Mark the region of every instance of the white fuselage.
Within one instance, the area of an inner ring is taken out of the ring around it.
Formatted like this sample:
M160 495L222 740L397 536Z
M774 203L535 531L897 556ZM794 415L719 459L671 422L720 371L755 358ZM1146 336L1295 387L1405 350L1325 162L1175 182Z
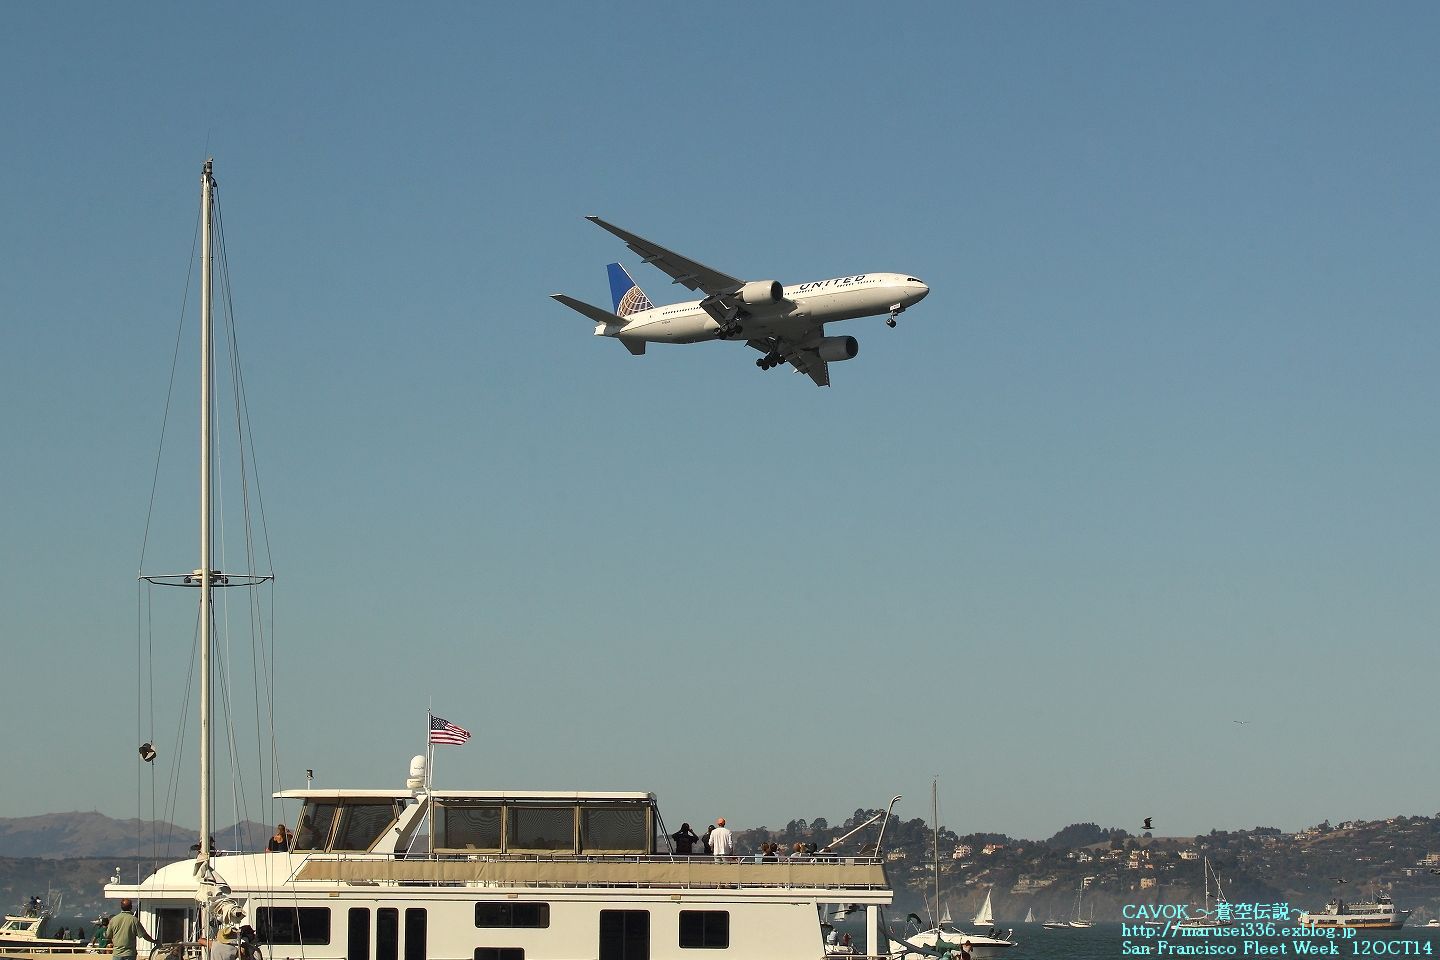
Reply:
M749 308L741 320L746 338L775 336L794 340L824 323L887 313L896 307L902 309L920 301L930 290L918 279L895 273L872 273L798 284L782 288L784 300L770 308ZM596 334L650 342L689 343L719 338L720 325L696 300L657 307L628 316L623 324L597 324Z

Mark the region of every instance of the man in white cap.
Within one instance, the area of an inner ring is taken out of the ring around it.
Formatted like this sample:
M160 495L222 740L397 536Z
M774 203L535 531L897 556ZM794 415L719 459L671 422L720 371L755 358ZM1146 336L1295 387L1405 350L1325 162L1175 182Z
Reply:
M727 858L735 853L735 843L732 831L727 828L725 817L717 818L715 830L710 834L710 839L713 853L717 861Z

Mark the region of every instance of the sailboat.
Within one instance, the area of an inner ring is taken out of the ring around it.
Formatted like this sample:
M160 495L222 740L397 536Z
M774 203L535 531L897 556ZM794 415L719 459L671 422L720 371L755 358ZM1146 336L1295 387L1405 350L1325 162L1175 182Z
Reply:
M1077 901L1074 919L1070 920L1068 925L1073 928L1089 928L1094 926L1093 920L1084 918L1082 911L1083 905L1083 892L1089 882L1090 878L1082 878L1079 892L1077 896Z
M1036 922L1033 910L1033 906L1027 910L1027 912L1023 922L1027 924L1032 924Z
M476 960L647 960L653 953L741 947L749 960L813 960L828 909L863 910L868 952L879 953L883 907L893 902L881 843L894 803L825 846L827 854L878 823L879 839L852 855L760 862L681 856L671 848L655 794L649 791L432 789L432 767L423 754L410 760L408 774L376 787L283 789L274 797L301 803L292 845L273 851L219 851L211 839L212 590L270 578L219 571L212 558L211 436L212 378L212 233L218 226L212 161L205 161L201 179L200 567L191 574L143 579L199 589L199 841L194 858L166 864L138 882L108 882L105 897L136 901L139 922L175 956L193 956L198 943L252 924L261 960L424 960L435 957L472 957ZM341 661L335 682L349 687L332 702L308 705L337 735L358 740L399 691L396 680L439 670L412 643L394 647L389 660L364 673ZM436 739L433 715L418 743L461 743ZM156 757L151 742L140 750L145 763ZM491 666L503 668L502 649Z
M968 933L958 928L950 918L948 906L936 925L903 938L897 938L894 933L890 934L890 954L905 954L903 960L932 960L935 954L949 951L958 956L962 945L968 944L973 955L980 956L998 953L1016 945L1012 930L1002 930L994 925L989 891L984 904L974 920L980 924L982 916L989 918L987 931L980 933ZM934 911L939 914L941 901L938 832L938 781L932 781L932 842Z
M988 890L982 905L972 920L972 925L980 927L990 929L995 927L991 895L992 890Z
M1228 902L1221 888L1218 874L1207 857L1203 861L1204 907L1193 916L1176 921L1173 927L1190 929L1227 926L1230 921L1219 919L1217 913L1229 917ZM1215 910L1211 905L1211 895L1212 877L1213 879ZM1220 910L1220 904L1225 904L1228 909Z

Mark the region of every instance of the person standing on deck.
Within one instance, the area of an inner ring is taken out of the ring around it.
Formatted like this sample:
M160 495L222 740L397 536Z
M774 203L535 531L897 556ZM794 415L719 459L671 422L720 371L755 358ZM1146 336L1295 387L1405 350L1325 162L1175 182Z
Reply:
M132 912L132 901L127 898L121 900L121 911L109 919L105 934L113 947L113 960L135 960L137 951L137 935L154 944L158 942L146 931Z
M699 842L701 838L694 833L687 821L686 823L682 823L680 830L670 836L675 844L676 854L684 856L692 855L695 844Z
M710 845L716 859L720 860L733 855L735 851L735 843L732 831L727 828L725 818L721 817L716 820L716 829L709 835Z

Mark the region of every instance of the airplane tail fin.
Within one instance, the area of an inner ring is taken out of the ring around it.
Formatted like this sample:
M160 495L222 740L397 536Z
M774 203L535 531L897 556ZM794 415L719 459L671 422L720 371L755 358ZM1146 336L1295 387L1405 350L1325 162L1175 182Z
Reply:
M614 313L622 318L634 313L653 308L653 304L620 263L611 263L607 267L614 305Z

